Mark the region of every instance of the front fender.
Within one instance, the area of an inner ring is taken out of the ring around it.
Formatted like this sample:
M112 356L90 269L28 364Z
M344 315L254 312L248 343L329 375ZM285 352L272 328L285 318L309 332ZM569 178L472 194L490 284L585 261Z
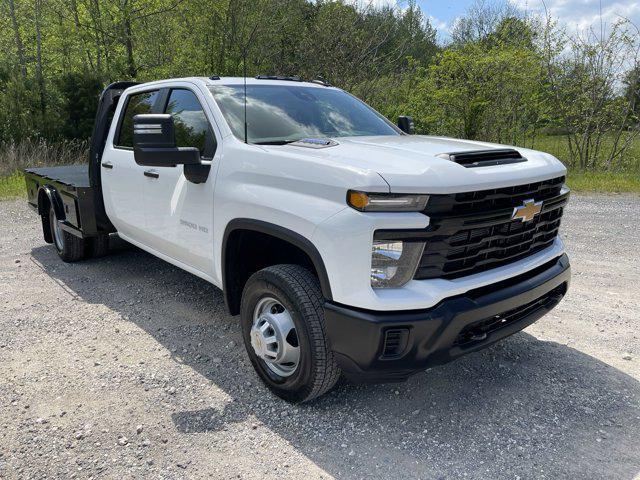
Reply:
M233 268L233 265L228 265L227 258L228 240L234 231L240 230L256 232L268 235L284 241L296 247L308 256L317 273L322 293L326 300L333 300L330 282L324 262L320 253L312 242L305 237L293 231L282 226L259 220L247 218L238 218L229 222L226 226L222 242L221 256L222 278L223 290L226 304L230 312L235 312L233 294L227 283L228 274L227 269Z

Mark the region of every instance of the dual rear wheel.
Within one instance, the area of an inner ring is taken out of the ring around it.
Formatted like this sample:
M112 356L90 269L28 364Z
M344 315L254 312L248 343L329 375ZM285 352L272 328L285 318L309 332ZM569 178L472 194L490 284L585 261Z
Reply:
M52 205L51 204L47 218L42 220L48 222L53 244L60 258L66 262L76 262L89 257L100 257L107 254L109 246L109 238L107 234L101 234L95 237L87 238L86 239L78 237L64 230L59 223L58 218Z

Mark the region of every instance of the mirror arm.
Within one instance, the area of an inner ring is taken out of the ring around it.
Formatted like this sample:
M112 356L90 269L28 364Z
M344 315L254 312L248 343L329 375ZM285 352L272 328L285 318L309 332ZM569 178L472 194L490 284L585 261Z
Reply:
M397 125L404 133L409 134L413 134L414 132L414 125L413 118L409 116L399 116Z
M184 168L183 172L186 179L191 182L196 184L205 183L209 175L211 168L211 164L203 164L193 165L186 164Z

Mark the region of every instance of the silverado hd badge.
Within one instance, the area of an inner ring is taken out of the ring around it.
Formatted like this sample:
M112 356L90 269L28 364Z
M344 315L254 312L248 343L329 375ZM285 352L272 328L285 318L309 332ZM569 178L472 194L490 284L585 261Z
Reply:
M515 220L519 219L523 222L527 222L533 219L537 214L541 212L543 201L536 202L532 199L524 201L522 206L515 207L511 218Z

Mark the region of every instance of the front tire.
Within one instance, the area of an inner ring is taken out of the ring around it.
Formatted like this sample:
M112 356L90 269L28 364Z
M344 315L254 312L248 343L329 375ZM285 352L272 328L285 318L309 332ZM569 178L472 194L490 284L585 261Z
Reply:
M253 366L262 380L275 394L288 401L296 403L308 401L325 394L335 385L341 373L327 342L324 323L323 298L317 278L305 268L297 265L278 265L265 268L252 275L244 287L241 305L241 326L246 349Z
M60 227L53 205L51 204L48 217L52 240L58 254L61 259L66 262L76 262L83 259L85 256L85 241L81 238L75 236Z

